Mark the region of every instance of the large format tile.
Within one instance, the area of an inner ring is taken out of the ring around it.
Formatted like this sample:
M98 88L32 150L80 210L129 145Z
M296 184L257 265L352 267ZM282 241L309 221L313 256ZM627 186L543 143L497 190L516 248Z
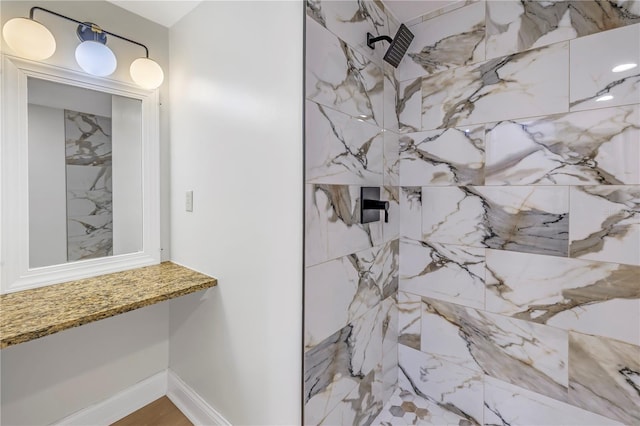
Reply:
M380 64L384 51L379 47L373 50L368 47L366 41L367 32L377 35L387 34L387 17L384 10L384 6L378 1L369 0L353 1L306 0L306 7L307 15L358 51Z
M608 339L575 333L570 333L569 350L569 403L620 421L627 425L640 424L640 347Z
M386 130L383 133L384 148L383 153L383 182L385 186L400 186L400 169L399 146L399 136L397 133Z
M476 308L483 309L485 293L484 277L485 273L484 267L485 249L470 247L449 245L432 242L423 242L404 240L401 242L400 289L415 294L435 298Z
M516 318L565 329L609 337L640 345L640 267L625 265L493 250L486 250L486 310Z
M468 423L459 423L464 424L479 425L483 424L483 388L482 375L475 371L460 367L456 364L452 364L439 357L421 352L403 345L399 345L399 364L400 374L398 384L400 388L409 390L415 394L460 417L466 419Z
M305 350L315 346L335 332L363 315L380 303L385 293L393 294L397 289L398 273L398 243L395 241L317 265L305 269Z
M568 220L569 200L567 187L545 187L524 186L520 187L422 187L423 240L449 244L491 248L514 251L562 256L566 256L568 248Z
M415 36L409 48L398 69L398 80L412 79L462 65L466 65L483 61L485 54L484 38L485 34L485 5L481 2L477 2L444 15L412 26L410 30Z
M398 294L398 343L416 349L420 350L421 328L421 297L410 293L404 293L401 288Z
M398 84L398 91L396 101L395 109L398 125L398 131L403 133L420 131L422 127L421 119L422 101L421 93L422 81L422 77L417 79L404 81Z
M636 67L622 72L613 72L614 67L624 64L633 64L640 65L640 23L633 25L608 31L570 41L570 107L572 111L598 108L636 103L640 103L640 67Z
M400 150L400 183L404 186L457 185L484 185L484 126L474 126L470 127L443 129L402 135L399 140Z
M636 265L640 265L640 186L636 185L626 186L597 186L571 187L570 197L571 211L569 257Z
M490 377L486 375L484 379L485 400L484 421L486 425L498 425L502 426L515 425L530 425L563 426L567 425L586 426L623 425L610 419L539 394Z
M400 237L416 240L422 240L422 211L421 209L422 187L401 187L399 195L400 197L400 214L402 219L400 222Z
M618 27L640 22L640 7L637 2L625 0L604 1L588 0L556 1L545 2L541 1L515 1L489 0L487 4L487 40L486 44L487 58L493 58L583 36Z
M600 109L524 120L511 120L487 125L486 143L486 185L506 185L557 184L574 185L597 184L640 184L640 105Z
M396 186L385 186L381 188L381 200L389 202L388 216L387 217L388 221L384 221L385 216L383 212L381 213L381 217L383 233L383 241L388 242L396 240L400 237L400 225L401 221L400 210L400 187Z
M336 185L321 185L307 185L305 193L306 236L305 253L305 265L310 266L366 249L381 243L383 239L382 232L382 222L375 222L364 224L360 224L360 187L356 186Z
M306 29L306 86L305 93L307 99L332 108L354 117L367 121L382 127L383 123L383 73L382 68L367 57L349 47L346 43L335 36L312 19L308 18Z
M383 133L381 129L364 121L307 100L306 104L305 131L306 136L305 163L306 172L305 181L309 183L346 184L376 186L381 186L383 182Z
M480 64L465 66L445 71L423 78L422 85L422 130L445 128L517 118L565 112L568 110L568 78L569 44L565 42L492 60Z
M369 398L375 382L381 389L382 329L378 308L374 308L354 322L348 325L306 352L304 356L304 405L304 424L319 424L326 423L327 416L346 398L357 399L359 395L363 395L360 406L353 408L364 411L375 404L374 398Z
M421 346L421 351L431 353L459 366L476 370L497 378L543 394L556 399L566 401L568 378L567 366L568 358L567 350L568 332L546 326L493 314L423 297L422 328L423 332Z

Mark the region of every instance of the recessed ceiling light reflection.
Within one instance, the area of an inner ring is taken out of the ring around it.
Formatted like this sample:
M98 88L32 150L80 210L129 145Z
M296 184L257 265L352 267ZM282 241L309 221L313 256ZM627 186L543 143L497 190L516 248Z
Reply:
M618 65L613 68L612 67L612 72L617 73L626 71L634 68L638 66L636 63L625 63L627 64L622 64Z
M597 102L607 101L610 100L614 98L614 96L610 95L604 95L596 99L596 103Z

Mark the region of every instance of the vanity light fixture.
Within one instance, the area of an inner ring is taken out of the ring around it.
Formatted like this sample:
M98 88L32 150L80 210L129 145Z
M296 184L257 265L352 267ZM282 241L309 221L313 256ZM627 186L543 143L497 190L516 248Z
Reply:
M626 64L622 64L615 66L616 67L612 68L612 72L617 73L626 71L634 68L638 66L636 63L624 63Z
M34 60L43 60L52 56L56 48L55 38L45 26L34 20L34 11L39 10L78 24L76 33L81 42L75 52L75 57L78 64L84 71L90 74L103 77L111 74L116 70L117 60L113 52L106 45L108 35L142 47L145 51L145 56L137 59L130 65L130 74L133 81L145 89L154 89L160 86L164 79L163 70L156 62L149 58L148 48L143 44L103 29L97 25L89 22L83 22L37 6L30 9L29 18L13 18L6 23L3 28L3 35L9 47L19 56Z

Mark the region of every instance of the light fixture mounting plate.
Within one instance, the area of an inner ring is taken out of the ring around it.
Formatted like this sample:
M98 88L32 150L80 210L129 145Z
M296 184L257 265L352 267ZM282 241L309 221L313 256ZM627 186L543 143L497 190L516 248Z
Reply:
M82 42L87 41L95 41L106 45L107 40L107 36L99 26L93 23L89 22L85 22L82 24L78 25L76 33L78 37Z

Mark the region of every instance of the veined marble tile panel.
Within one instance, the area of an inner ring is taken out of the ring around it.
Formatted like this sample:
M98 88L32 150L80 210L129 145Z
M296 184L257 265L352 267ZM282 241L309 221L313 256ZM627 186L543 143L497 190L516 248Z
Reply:
M640 347L604 338L575 333L571 332L569 342L569 403L610 418L618 420L628 425L640 423Z
M485 57L485 5L481 1L412 26L410 30L415 36L406 54L398 68L398 79L402 81L419 77L455 67L484 61Z
M484 126L471 126L467 127L443 129L402 135L399 140L400 150L400 181L402 186L459 185L484 185Z
M568 356L567 350L568 332L550 327L472 309L428 298L423 298L421 351L434 354L462 367L470 368L562 401L567 401L568 372L567 368Z
M421 425L468 425L467 420L455 414L420 396L409 390L398 388L388 399L382 411L372 424L376 426L398 426Z
M439 129L532 116L553 114L568 111L568 88L569 44L564 42L537 49L498 58L482 63L459 67L422 78L422 130Z
M418 241L404 240L401 243L400 283L400 290L418 295L425 296L480 309L484 309L485 288L485 248L479 248Z
M360 224L360 186L355 186L318 184L306 186L305 210L306 214L306 230L305 261L307 267L366 249L382 243L382 221L365 224Z
M460 367L432 354L427 354L400 344L399 349L399 364L400 374L398 384L400 388L407 389L446 410L469 421L461 424L483 425L483 388L482 375L475 371Z
M398 343L420 350L421 328L421 297L410 293L406 293L401 290L398 293Z
M524 120L511 120L487 125L486 142L486 185L508 185L555 184L574 185L597 184L640 184L640 105L593 110Z
M383 181L385 186L400 186L400 176L399 139L400 136L396 133L392 131L385 130L383 133L384 148L383 153Z
M307 15L358 51L377 63L381 65L384 53L383 49L379 47L373 50L368 47L366 41L367 31L376 36L388 34L387 18L383 4L379 1L364 0L358 1L310 0L306 0L306 7Z
M307 101L305 118L306 148L305 153L306 175L305 179L307 183L348 184L368 186L381 186L383 181L383 131L376 126L365 122L361 119L352 117L311 101Z
M636 265L640 265L640 185L628 185L626 186L595 186L571 187L570 197L571 211L569 257Z
M359 118L381 127L383 126L383 94L384 78L382 68L367 57L349 47L346 43L338 38L311 18L307 18L306 35L306 87L305 91L307 99L337 110L354 117Z
M484 416L484 423L488 426L497 425L501 426L514 425L531 425L564 426L570 425L581 426L593 426L616 425L622 426L622 424L613 420L536 393L493 378L485 375L484 380L485 403Z
M613 263L606 263L493 250L486 250L486 310L517 318L569 330L609 337L640 345L640 267Z
M387 401L393 392L397 384L398 374L398 352L397 348L398 342L398 320L397 293L385 299L382 303L380 312L383 316L382 321L382 367L383 401Z
M381 302L385 293L394 293L398 287L398 240L317 265L305 269L305 350L312 348L338 330L359 318Z
M640 23L633 25L611 30L570 41L570 110L574 111L629 104L640 103ZM612 72L615 67L623 64L635 64L639 66L620 72Z
M487 35L486 50L488 59L547 45L635 23L640 22L640 8L636 2L625 0L604 1L582 0L544 2L540 1L511 1L489 0L487 4Z
M310 350L305 353L304 364L304 401L305 405L304 416L304 424L319 424L326 423L327 417L340 402L347 397L354 398L354 392L364 395L373 385L374 381L380 381L382 350L382 328L378 308L373 308L365 315L332 335Z
M421 93L422 81L422 77L414 80L409 80L398 83L398 90L395 108L398 124L398 131L402 133L421 131L422 126L421 120L422 100Z
M387 242L395 240L397 241L400 235L400 224L401 220L400 213L400 187L394 186L385 186L381 188L381 200L389 202L388 222L384 222L384 212L381 212L381 217L384 241Z
M400 223L400 234L401 238L406 238L416 240L422 240L422 187L400 187L400 213L402 220Z
M566 256L568 249L568 233L569 229L568 216L569 206L568 187L547 187L524 186L520 187L422 187L422 219L423 240L448 244L490 248L531 253Z

